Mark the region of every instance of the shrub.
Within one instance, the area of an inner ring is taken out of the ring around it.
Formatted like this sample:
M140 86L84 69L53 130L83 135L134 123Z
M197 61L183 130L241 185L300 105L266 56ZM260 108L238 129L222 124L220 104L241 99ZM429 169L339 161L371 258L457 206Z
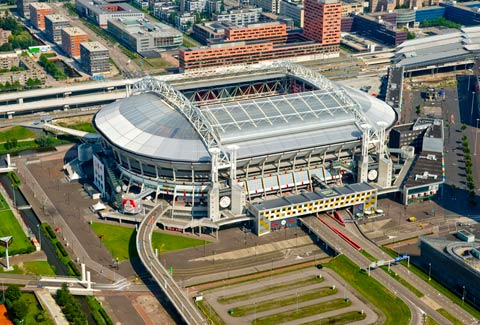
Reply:
M5 299L11 301L9 302L13 303L20 299L21 295L21 291L19 287L15 285L12 285L8 287L5 292Z
M72 275L76 276L80 276L81 274L78 269L74 262L71 260L69 260L67 264L67 265L69 269L72 273Z
M51 239L55 239L56 237L56 235L52 228L51 229L50 225L47 224L45 227L45 229Z
M57 241L56 244L56 246L60 252L63 257L67 257L68 255L68 254L65 249L61 243Z

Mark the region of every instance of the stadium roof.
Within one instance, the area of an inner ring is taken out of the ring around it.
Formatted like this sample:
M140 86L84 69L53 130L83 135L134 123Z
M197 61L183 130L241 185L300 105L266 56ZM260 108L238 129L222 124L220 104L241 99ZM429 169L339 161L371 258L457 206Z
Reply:
M325 146L361 140L362 135L361 124L369 124L374 130L392 126L396 120L396 112L384 102L363 92L329 83L324 89L244 100L240 100L208 105L196 108L196 116L204 122L203 126L210 128L221 146L237 145L237 159L244 159ZM161 96L151 92L142 92L128 98L108 105L98 112L94 120L97 130L114 145L136 154L156 159L193 162L204 162L210 159L208 147L194 122L187 117L175 103L164 100ZM182 97L183 103L191 104L186 97ZM205 79L199 82L205 84Z

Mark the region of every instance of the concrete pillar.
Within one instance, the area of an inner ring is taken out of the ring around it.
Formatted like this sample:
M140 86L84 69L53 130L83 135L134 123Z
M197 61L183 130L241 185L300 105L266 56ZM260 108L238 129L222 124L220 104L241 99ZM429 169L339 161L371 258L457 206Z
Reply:
M87 290L91 290L92 289L91 286L91 278L90 271L88 271L86 272L87 276Z
M19 104L23 104L23 98L18 98L18 102Z
M86 282L86 273L85 264L83 263L81 263L81 282L84 283Z

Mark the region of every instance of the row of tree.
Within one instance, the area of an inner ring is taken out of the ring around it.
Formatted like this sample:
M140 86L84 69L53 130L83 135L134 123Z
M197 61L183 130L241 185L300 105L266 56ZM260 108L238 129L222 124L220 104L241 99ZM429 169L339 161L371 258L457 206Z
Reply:
M67 79L67 78L66 74L62 71L51 61L47 58L49 57L44 54L41 54L39 58L39 64L43 67L44 67L46 71L56 79L59 80L63 80Z
M0 83L0 92L6 92L16 90L18 90L36 88L40 87L43 83L38 79L37 78L33 79L29 78L26 82L25 85L21 85L19 81L18 80L11 83L7 80L4 84Z
M66 283L64 283L61 288L57 290L55 299L56 299L57 304L61 307L64 314L70 324L79 325L87 325L88 323L86 316L82 310L80 305L71 294Z

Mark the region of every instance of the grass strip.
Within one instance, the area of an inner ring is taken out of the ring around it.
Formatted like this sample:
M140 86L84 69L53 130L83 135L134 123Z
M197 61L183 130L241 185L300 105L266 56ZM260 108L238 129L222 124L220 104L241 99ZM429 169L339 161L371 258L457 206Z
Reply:
M319 319L315 321L311 321L306 323L300 324L303 325L312 325L333 324L338 325L347 324L356 321L362 320L366 318L366 314L359 311L352 311L350 312L344 313L336 315L329 317Z
M425 320L425 324L428 325L441 325L431 317L427 315Z
M227 304L250 299L260 297L274 293L288 290L323 282L325 278L313 276L308 278L297 281L292 281L278 285L272 286L267 287L245 293L235 295L231 295L223 297L218 299L218 303Z
M429 280L428 274L419 268L412 264L410 264L409 269L410 271L426 282L453 302L462 308L476 318L480 320L480 312L468 303L461 300L461 298L440 283L433 279ZM399 254L393 250L386 247L381 248L388 254L393 257L397 257ZM406 261L400 261L404 266L408 266Z
M331 295L336 293L338 289L332 289L330 286L321 288L305 291L303 293L294 295L292 294L287 297L283 297L264 301L258 303L250 304L238 307L233 308L229 310L229 314L235 317L239 317L257 312L265 311L277 308L300 303L307 301L316 299Z
M455 325L463 325L463 323L452 315L446 310L442 308L435 310L438 312L443 316L453 323Z
M341 298L336 299L307 306L296 309L258 318L251 322L257 325L275 325L281 323L290 321L315 315L330 311L347 307L351 305L351 301L346 301Z
M226 321L225 323L222 318L217 314L215 310L211 308L211 306L204 300L203 300L196 302L197 306L207 318L209 320L211 324L220 325L226 325Z
M369 259L371 261L375 262L378 260L366 251L363 249L360 250L360 251L362 255L363 255Z
M408 289L418 297L422 297L425 295L424 294L411 284L409 282L402 278L396 273L391 270L388 270L387 267L381 267L384 271Z
M408 324L411 318L411 313L407 305L400 299L376 280L368 275L366 272L360 270L360 268L344 255L341 255L324 264L325 267L329 267L339 275L354 288L364 297L373 304L385 315L386 319L385 324Z

